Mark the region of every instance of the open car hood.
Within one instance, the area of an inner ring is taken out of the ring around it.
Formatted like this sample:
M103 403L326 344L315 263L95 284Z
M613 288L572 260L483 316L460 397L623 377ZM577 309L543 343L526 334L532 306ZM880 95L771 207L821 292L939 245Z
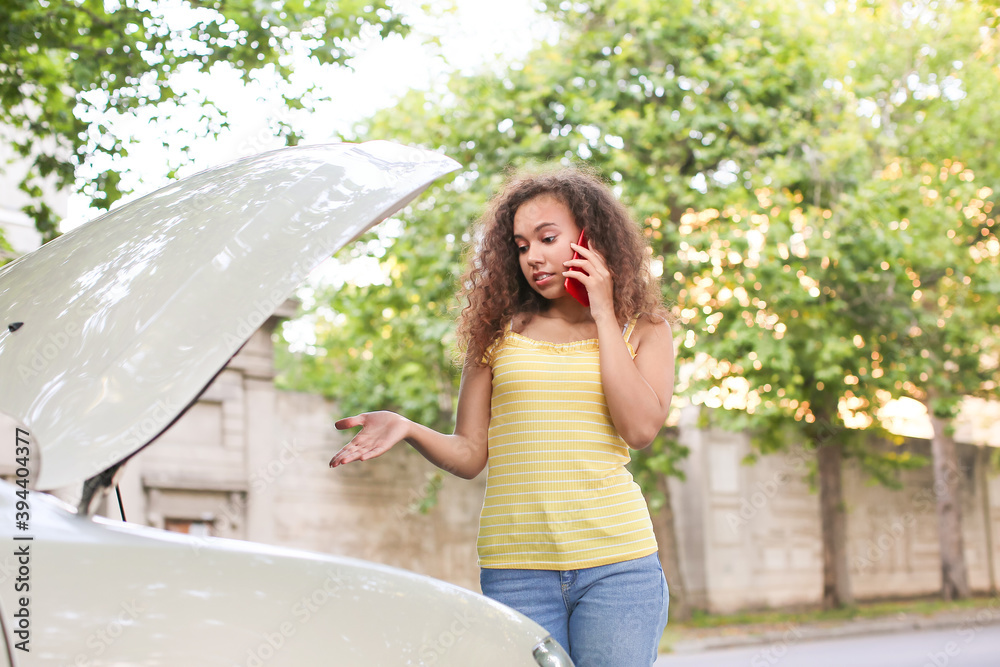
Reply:
M458 168L459 164L439 153L381 142L287 148L248 158L182 179L75 229L0 269L0 411L27 430L39 451L33 452L35 488L46 490L80 482L123 461L164 431L191 403L252 334L317 265L377 223L396 212L439 177Z

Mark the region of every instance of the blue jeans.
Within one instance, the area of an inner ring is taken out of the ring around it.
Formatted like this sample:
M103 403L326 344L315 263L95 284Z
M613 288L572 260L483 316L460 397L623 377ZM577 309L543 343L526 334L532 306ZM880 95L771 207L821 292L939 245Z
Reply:
M669 591L656 553L641 558L607 565L568 571L482 568L480 580L483 594L524 614L545 628L570 654L577 667L649 667L656 659L658 645L667 622Z

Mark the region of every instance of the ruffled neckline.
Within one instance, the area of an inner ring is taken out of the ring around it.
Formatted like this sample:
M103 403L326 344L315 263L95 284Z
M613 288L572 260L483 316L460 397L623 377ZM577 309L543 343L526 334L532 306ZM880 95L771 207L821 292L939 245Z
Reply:
M599 350L599 338L591 338L565 342L554 342L534 339L513 331L508 324L505 335L508 341L515 340L528 347L541 350L562 353L582 351L590 352ZM632 359L636 353L630 341L624 340Z
M535 347L562 351L579 349L584 350L591 350L598 349L598 338L591 338L565 342L556 342L534 339L508 329L507 335L512 338L523 342Z

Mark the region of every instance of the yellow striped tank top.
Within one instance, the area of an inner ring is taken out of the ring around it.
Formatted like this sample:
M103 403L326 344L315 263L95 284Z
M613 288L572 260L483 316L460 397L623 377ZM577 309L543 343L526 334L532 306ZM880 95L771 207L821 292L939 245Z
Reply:
M491 416L488 437L488 478L477 546L481 568L568 570L598 566L642 557L657 551L646 502L625 465L630 461L628 446L614 428L601 383L597 338L560 344L534 340L511 331L509 326L491 353L492 381ZM637 320L631 320L623 333L631 355L636 356L628 341Z

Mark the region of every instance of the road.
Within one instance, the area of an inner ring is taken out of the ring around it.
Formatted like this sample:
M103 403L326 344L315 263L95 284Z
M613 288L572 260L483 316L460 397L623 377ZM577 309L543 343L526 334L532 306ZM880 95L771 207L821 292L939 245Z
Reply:
M726 667L730 666L763 667L1000 667L1000 625L968 626L958 628L924 630L817 640L798 640L789 634L787 643L782 641L763 645L714 650L698 653L660 656L653 667Z

